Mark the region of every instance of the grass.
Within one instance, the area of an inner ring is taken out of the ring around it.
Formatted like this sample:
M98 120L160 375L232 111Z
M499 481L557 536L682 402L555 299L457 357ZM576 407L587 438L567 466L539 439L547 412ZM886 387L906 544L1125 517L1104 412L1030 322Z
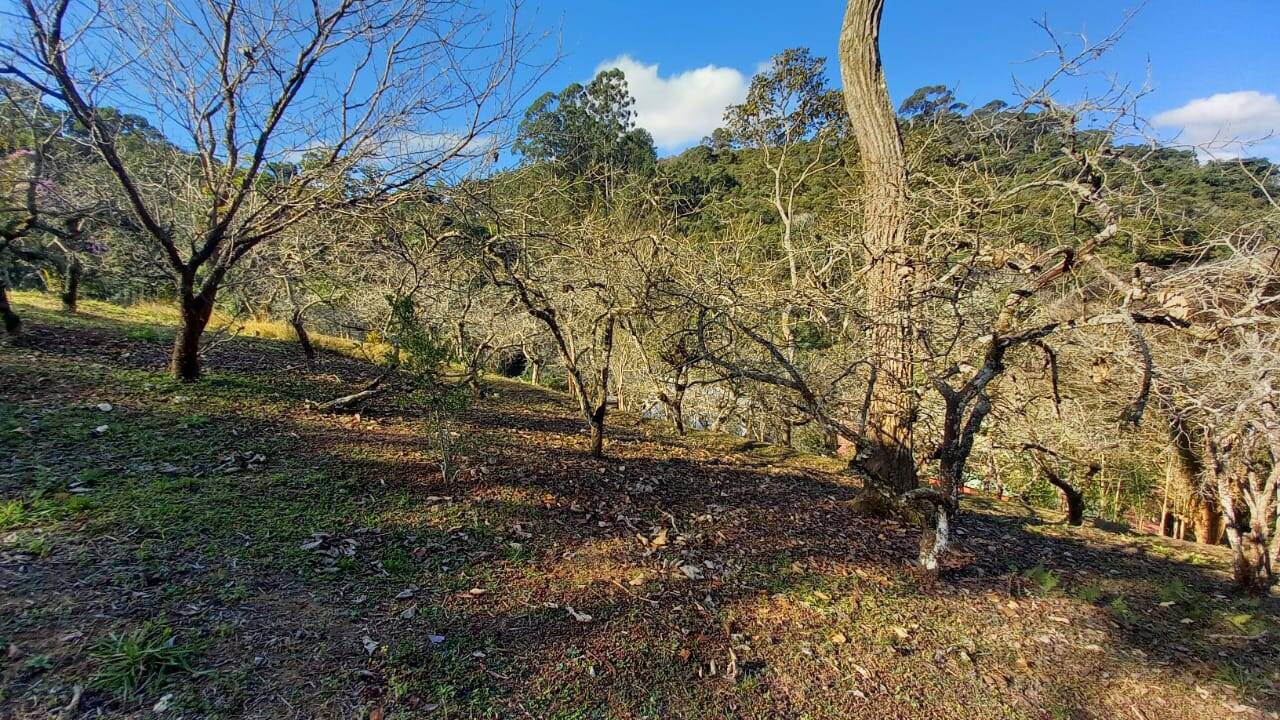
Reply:
M1042 594L1048 595L1059 589L1061 582L1060 577L1052 571L1045 568L1041 565L1037 565L1023 573L1025 577L1032 581L1039 589Z
M97 669L91 679L91 686L108 692L122 699L130 699L141 692L154 693L167 681L177 675L195 672L194 661L199 652L199 646L178 643L171 629L159 623L148 623L132 631L110 634L90 650L89 657Z
M17 651L0 678L0 716L48 716L77 685L88 688L83 706L108 717L142 716L165 693L184 717L367 716L378 708L389 718L729 718L957 717L1132 716L1135 703L1147 716L1182 717L1169 708L1213 714L1196 684L1267 710L1278 705L1270 670L1279 659L1267 640L1276 610L1216 594L1221 557L1210 547L1196 563L1165 551L1138 559L1122 551L1129 539L1089 529L1067 530L994 502L970 502L945 576L935 583L911 572L915 527L852 515L843 463L711 432L675 438L659 425L618 415L605 461L594 461L564 396L517 382L488 380L489 395L458 419L461 473L446 483L425 440L426 420L393 400L361 408L361 418L308 411L303 401L334 396L376 374L353 345L305 364L282 326L228 342L209 358L207 379L191 386L170 381L163 370L172 317L164 307L117 308L86 302L80 316L65 316L49 298L19 293L18 306L45 344L0 349L0 511L0 571L10 572L0 633Z
M34 521L32 514L28 509L25 502L21 499L14 499L0 502L0 532L11 530L17 528Z

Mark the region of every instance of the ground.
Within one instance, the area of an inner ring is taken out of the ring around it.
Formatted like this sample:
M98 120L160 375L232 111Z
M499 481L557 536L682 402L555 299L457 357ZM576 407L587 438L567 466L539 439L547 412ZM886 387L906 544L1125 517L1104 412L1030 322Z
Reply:
M0 687L0 718L126 718L1134 718L1280 717L1276 600L1242 598L1228 591L1221 550L1097 528L1066 528L1056 516L1019 505L966 498L955 550L936 581L913 572L914 528L857 515L849 506L857 485L832 462L708 433L677 439L655 424L621 416L609 433L608 459L595 460L566 398L553 391L495 378L453 423L462 471L446 483L420 409L386 395L356 414L323 414L306 404L351 392L379 372L337 341L310 364L287 340L241 337L220 340L208 355L206 380L185 386L164 375L172 315L86 302L78 316L62 315L48 296L18 293L15 306L26 317L26 337L0 345L0 646L8 647Z

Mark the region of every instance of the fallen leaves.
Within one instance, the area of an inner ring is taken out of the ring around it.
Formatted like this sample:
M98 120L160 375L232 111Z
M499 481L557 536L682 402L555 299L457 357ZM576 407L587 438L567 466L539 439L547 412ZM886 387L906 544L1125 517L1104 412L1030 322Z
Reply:
M679 571L689 580L701 580L704 576L704 572L702 568L696 565L688 564L684 564L679 567Z

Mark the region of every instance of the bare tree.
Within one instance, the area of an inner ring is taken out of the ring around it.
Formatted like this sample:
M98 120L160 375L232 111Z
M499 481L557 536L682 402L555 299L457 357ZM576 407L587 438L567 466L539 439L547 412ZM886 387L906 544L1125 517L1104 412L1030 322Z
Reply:
M1212 492L1222 512L1226 536L1233 552L1233 575L1238 588L1257 593L1274 583L1280 548L1280 394L1274 374L1280 363L1280 251L1275 238L1279 229L1274 214L1224 235L1214 250L1220 259L1177 268L1151 280L1152 295L1186 315L1196 328L1194 333L1162 334L1153 337L1153 352L1163 360L1153 378L1154 390L1168 406L1179 408L1179 421L1200 444L1203 463L1195 485Z
M858 449L851 463L867 479L866 508L912 509L924 526L918 561L925 570L935 571L948 539L973 446L999 395L999 382L1020 354L1043 355L1056 364L1050 338L1070 334L1122 331L1140 357L1151 359L1139 326L1187 324L1160 307L1139 307L1123 272L1108 267L1100 252L1122 235L1122 220L1146 206L1133 200L1147 191L1139 163L1123 156L1115 140L1134 125L1134 93L1122 87L1063 106L1052 89L1057 78L1078 76L1116 41L1118 34L1057 54L1059 69L1041 86L1025 88L1022 107L965 121L977 153L932 175L925 166L912 181L903 139L888 100L877 48L882 2L854 0L848 4L841 54L847 104L862 157L862 172L851 203L857 207L860 233L830 256L840 268L805 299L822 317L824 351L794 360L768 326L769 305L740 274L703 271L696 280L712 290L693 293L704 308L697 326L702 354L732 375L784 389L796 408ZM1042 134L1057 153L1053 163L1011 173L989 122L1002 131ZM1147 372L1125 414L1130 424L1141 418L1151 385ZM929 486L916 487L918 472L934 462ZM922 145L941 128L921 123ZM1027 242L1028 228L1034 228L1035 246Z
M592 456L602 457L616 343L626 317L655 311L657 297L667 281L669 243L643 194L644 178L631 177L632 183L614 182L607 207L585 208L570 197L576 188L551 180L544 166L531 166L490 188L482 202L473 202L473 211L486 220L490 229L475 239L489 279L544 327L567 374L569 388L588 427Z
M164 257L172 275L182 318L170 366L175 377L190 381L200 376L200 339L228 273L257 246L275 238L301 217L326 209L363 207L393 202L431 178L493 150L484 139L498 128L526 87L518 76L529 47L512 20L494 37L488 18L461 2L436 3L423 0L343 0L305 5L251 0L175 5L108 2L86 8L66 0L23 0L26 25L0 47L6 54L0 72L19 78L61 102L88 131L90 143L110 169L139 226ZM110 104L132 104L160 119L176 145L160 165L147 166L120 144L106 110Z

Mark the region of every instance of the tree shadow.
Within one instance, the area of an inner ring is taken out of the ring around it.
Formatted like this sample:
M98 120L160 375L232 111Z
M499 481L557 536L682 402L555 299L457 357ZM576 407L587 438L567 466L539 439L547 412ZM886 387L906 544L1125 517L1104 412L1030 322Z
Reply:
M280 376L286 343L246 340L213 377L239 392L270 386L295 411L251 428L268 435L275 453L257 466L204 470L199 478L123 474L143 449L124 443L92 458L62 460L122 469L121 477L103 477L96 489L107 493L115 482L156 486L128 497L140 504L113 547L89 553L107 568L166 572L136 589L113 581L88 592L84 565L56 565L68 577L30 576L5 592L34 595L52 590L75 611L94 610L112 626L159 614L205 634L228 622L239 630L219 647L227 663L244 666L264 637L279 646L262 665L247 664L245 714L281 711L272 694L311 684L310 703L337 695L353 702L446 703L463 713L503 707L543 718L578 704L599 715L837 716L860 703L832 708L793 690L806 658L774 644L802 643L838 672L830 691L881 684L883 702L895 702L894 687L914 689L951 678L927 703L958 708L975 692L1018 698L1022 706L1096 717L1111 708L1089 692L1106 683L1086 673L1156 670L1174 678L1217 679L1253 694L1280 657L1267 631L1278 611L1273 598L1249 605L1224 593L1224 574L1096 531L1045 534L1057 526L995 510L962 514L955 547L938 582L912 573L917 528L855 513L849 503L858 487L850 478L810 470L772 467L741 457L708 458L695 443L656 435L633 423L610 433L610 457L593 459L571 411L555 393L504 383L455 422L462 435L476 438L458 477L446 483L415 425L415 413L384 398L366 408L361 422L300 409L302 401L371 376L358 361L334 358L332 379L314 373L286 382ZM977 634L973 652L988 667L954 670L957 641L945 633L886 645L878 635L922 620L926 610L964 624L1018 634L1019 652L1045 669L1020 673L1009 646ZM107 328L95 342L36 324L34 338L53 338L48 354L134 371L146 354L117 354L119 328ZM188 410L157 403L141 409L157 427L181 427ZM255 597L234 602L211 590L231 569ZM201 450L216 458L245 443L242 436L218 429ZM832 617L853 623L844 643L808 637ZM244 428L241 410L206 411L209 428ZM140 441L151 454L190 452L187 446L158 435ZM35 408L41 388L14 384L5 399ZM301 546L323 532L321 551L354 542L353 555L333 558ZM173 600L156 589L165 582L187 582L192 595ZM336 691L312 680L327 673L339 678ZM144 593L113 607L104 595ZM1275 694L1263 693L1263 710L1280 710ZM235 506L212 517L209 505L229 502ZM366 653L360 637L370 637L378 649ZM151 547L147 563L134 556L140 547ZM1036 634L1064 638L1037 644Z

